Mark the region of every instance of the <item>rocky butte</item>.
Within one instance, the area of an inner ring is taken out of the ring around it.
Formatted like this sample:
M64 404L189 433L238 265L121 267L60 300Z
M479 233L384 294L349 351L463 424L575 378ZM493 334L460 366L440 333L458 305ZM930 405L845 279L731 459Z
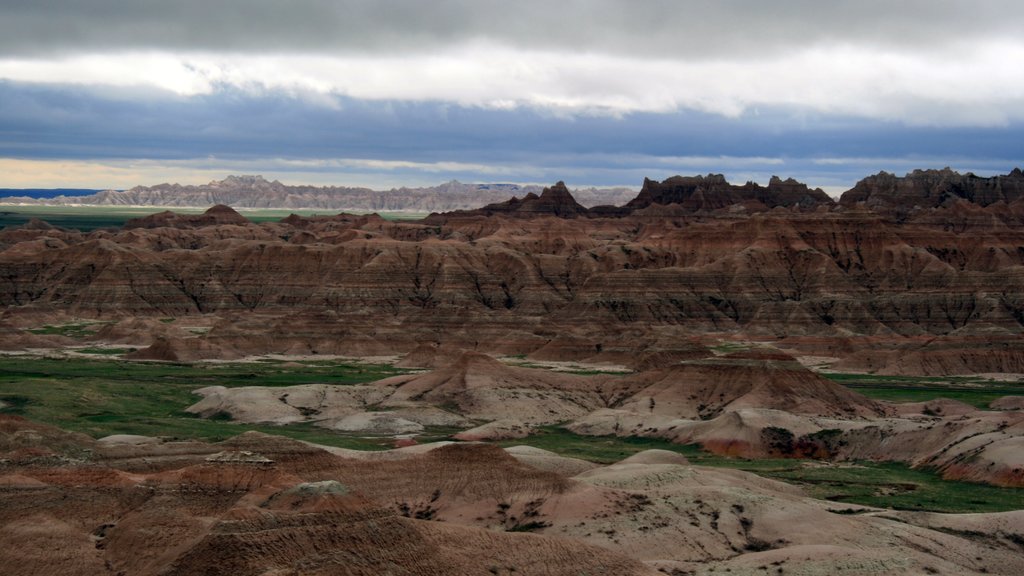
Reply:
M559 426L585 436L619 436L693 445L723 457L811 459L816 463L888 461L929 470L947 479L1024 489L1024 401L1008 395L983 408L948 399L898 404L869 398L824 376L822 370L911 377L1024 373L1024 172L986 178L945 169L866 177L837 201L792 179L734 185L718 174L644 181L640 194L618 203L580 203L563 183L472 208L438 211L419 221L389 221L376 215L290 216L277 222L253 223L223 204L196 215L160 212L114 228L85 233L36 223L0 231L0 348L10 353L69 354L88 346L132 346L122 359L152 362L246 361L272 354L290 358L387 356L410 373L356 384L232 385L197 381L188 414L238 424L312 427L325 433L407 437L437 427L453 430L449 441L373 453L320 446L251 431L219 442L117 435L98 439L9 415L0 415L0 565L24 567L28 574L694 574L698 573L1017 574L1024 572L1024 498L1016 511L962 515L890 510L810 498L802 488L743 472L693 465L678 453L654 450L598 464L527 446L500 447L492 441L525 438ZM546 363L569 361L610 370L576 375L543 368ZM71 337L48 328L91 323L95 328ZM277 193L283 184L252 181Z

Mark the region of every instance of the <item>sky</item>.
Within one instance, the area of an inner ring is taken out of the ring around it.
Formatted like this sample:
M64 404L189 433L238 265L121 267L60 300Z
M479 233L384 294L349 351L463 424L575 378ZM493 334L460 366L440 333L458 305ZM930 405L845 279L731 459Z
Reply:
M0 0L0 187L124 188L168 182L199 184L234 174L260 174L286 183L388 187L434 185L448 180L639 187L644 179L721 172L734 182L792 177L837 195L868 174L948 167L981 175L1004 174L1024 163L1024 8L1021 1L731 0L289 0L62 0Z

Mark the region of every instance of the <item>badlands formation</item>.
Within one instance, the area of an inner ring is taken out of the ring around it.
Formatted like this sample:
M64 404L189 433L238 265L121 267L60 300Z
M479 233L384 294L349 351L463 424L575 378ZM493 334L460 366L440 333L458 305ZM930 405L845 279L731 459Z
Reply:
M420 221L388 221L376 216L299 217L256 225L224 205L195 216L165 212L128 222L123 228L83 233L36 223L0 231L0 347L11 352L58 349L78 342L38 328L95 321L91 345L131 345L128 360L183 362L243 360L259 355L389 357L411 373L354 385L197 386L193 415L243 423L303 424L344 433L410 437L431 427L453 428L452 441L368 453L325 447L249 432L219 443L119 436L96 439L0 414L0 565L22 567L25 574L978 574L1024 574L1024 511L959 515L887 510L811 499L798 487L739 471L694 466L675 452L647 451L605 466L524 446L501 449L491 441L525 438L554 424L584 436L642 437L698 446L730 457L893 461L936 471L944 477L1024 490L1024 405L1019 397L1002 397L985 410L950 399L901 404L872 400L823 376L817 369L921 377L1024 372L1024 172L984 179L947 170L868 177L836 201L791 179L733 186L717 175L646 181L638 196L621 206L583 206L563 184L477 209L433 214ZM598 367L597 374L566 373L541 367L558 361Z

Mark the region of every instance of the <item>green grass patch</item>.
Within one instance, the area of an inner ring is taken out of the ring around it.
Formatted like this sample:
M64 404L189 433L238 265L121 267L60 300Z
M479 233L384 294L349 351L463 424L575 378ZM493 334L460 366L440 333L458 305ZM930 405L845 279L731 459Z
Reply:
M747 350L752 346L744 343L732 342L721 342L708 348L717 354L722 355Z
M59 335L72 338L79 339L92 336L99 327L107 322L80 322L57 325L47 325L37 328L29 329L28 332L39 335Z
M381 449L391 446L391 439L360 437L338 433L306 424L284 426L239 424L217 419L204 419L185 413L183 409L201 399L191 391L204 386L220 385L229 387L251 385L276 386L316 383L351 384L372 381L404 372L389 366L331 362L285 367L278 364L178 364L130 362L84 358L59 359L49 358L3 357L0 361L0 399L5 405L0 412L12 413L97 437L113 434L134 434L186 439L222 440L249 430L256 430L329 445L360 449ZM446 436L448 430L428 437Z
M994 512L1024 509L1024 489L1004 488L974 483L943 480L934 470L912 469L902 463L861 461L849 463L832 463L780 458L750 459L724 457L709 453L696 445L681 445L658 439L633 437L583 436L558 427L544 427L531 437L500 442L501 446L529 445L572 457L604 464L613 463L643 450L662 449L683 454L692 464L741 470L804 487L811 496L844 504L855 504L887 508L951 513Z
M992 401L1007 395L1024 395L1024 382L1005 382L973 377L933 377L883 376L866 374L824 373L821 375L873 399L895 402L922 402L942 398L957 400L981 408L987 408Z
M75 206L11 206L0 206L0 228L21 225L34 218L45 221L54 226L88 232L96 229L121 227L128 220L141 217L168 210L164 207ZM343 212L339 210L309 209L243 209L237 211L254 223L278 221L294 213L304 216L332 216ZM386 212L380 214L382 218L390 220L418 220L429 214L420 212ZM172 211L185 214L198 214L204 212L207 208L175 207Z

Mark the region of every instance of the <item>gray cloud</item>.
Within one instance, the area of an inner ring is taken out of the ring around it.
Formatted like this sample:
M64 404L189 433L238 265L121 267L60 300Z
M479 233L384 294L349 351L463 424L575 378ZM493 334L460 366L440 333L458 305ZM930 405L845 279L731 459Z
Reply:
M294 0L286 2L275 0L92 0L88 1L0 0L0 55L16 57L129 50L215 51L277 53L401 53L442 48L449 45L483 39L512 47L696 59L747 57L758 58L810 45L869 45L885 49L927 50L1004 37L1017 42L1024 5L1018 0L962 1L940 0L867 0L822 2L818 0L645 0L520 0L512 3L506 0Z

